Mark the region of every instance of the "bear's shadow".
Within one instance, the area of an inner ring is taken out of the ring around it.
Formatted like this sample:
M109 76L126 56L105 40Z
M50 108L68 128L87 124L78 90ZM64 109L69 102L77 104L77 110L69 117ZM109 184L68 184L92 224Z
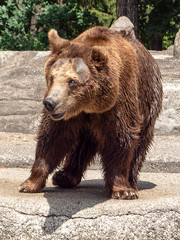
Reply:
M42 228L45 233L51 234L65 222L72 218L73 215L78 214L81 210L92 207L96 205L107 201L108 199L106 196L104 186L104 181L99 179L93 180L86 180L82 181L80 185L76 188L70 189L63 189L56 187L46 187L44 190L44 196L47 200L49 205L49 212L47 217ZM138 186L139 191L147 189L151 189L156 186L153 182L139 181Z

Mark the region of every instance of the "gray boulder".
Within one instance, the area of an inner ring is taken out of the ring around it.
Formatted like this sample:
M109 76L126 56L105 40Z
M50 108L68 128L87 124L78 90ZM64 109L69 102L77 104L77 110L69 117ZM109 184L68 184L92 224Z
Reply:
M174 43L174 54L173 52L174 57L180 59L180 28L179 30L176 34L175 40Z
M114 22L110 28L112 30L119 31L117 32L124 31L127 33L125 34L129 34L129 33L133 35L134 37L135 35L134 30L134 26L132 22L129 20L130 19L124 16L123 16L121 17L120 17Z

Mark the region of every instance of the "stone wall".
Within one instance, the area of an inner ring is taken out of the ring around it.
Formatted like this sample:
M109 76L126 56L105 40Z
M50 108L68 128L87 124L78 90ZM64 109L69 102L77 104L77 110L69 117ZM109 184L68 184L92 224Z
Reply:
M43 73L43 68L44 64L49 52L42 52L26 51L20 52L10 51L4 52L3 50L0 54L0 93L1 91L0 100L0 127L1 131L9 132L13 132L32 133L36 128L40 114L42 105L41 102L44 93L45 87L45 81Z

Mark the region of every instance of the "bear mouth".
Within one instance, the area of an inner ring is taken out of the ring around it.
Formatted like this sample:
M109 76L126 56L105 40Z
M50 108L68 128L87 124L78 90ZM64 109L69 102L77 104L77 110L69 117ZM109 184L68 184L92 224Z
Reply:
M51 118L54 120L59 120L63 118L66 113L66 110L65 112L58 114L51 114Z

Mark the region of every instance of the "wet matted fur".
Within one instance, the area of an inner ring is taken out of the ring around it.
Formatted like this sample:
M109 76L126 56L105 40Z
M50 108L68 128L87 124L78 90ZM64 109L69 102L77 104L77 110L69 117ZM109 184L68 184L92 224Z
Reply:
M93 159L96 153L100 154L103 168L106 190L109 197L120 199L133 199L138 197L137 190L137 178L149 147L153 139L154 126L162 106L162 86L160 70L155 60L139 41L130 35L127 36L104 27L95 27L86 31L75 39L71 41L60 38L55 30L49 31L49 37L51 53L48 58L45 65L45 74L47 82L47 88L44 98L44 108L37 138L36 156L30 177L20 187L20 192L40 192L45 185L46 178L64 160L64 167L53 175L53 184L62 187L73 187L79 184L84 172Z

